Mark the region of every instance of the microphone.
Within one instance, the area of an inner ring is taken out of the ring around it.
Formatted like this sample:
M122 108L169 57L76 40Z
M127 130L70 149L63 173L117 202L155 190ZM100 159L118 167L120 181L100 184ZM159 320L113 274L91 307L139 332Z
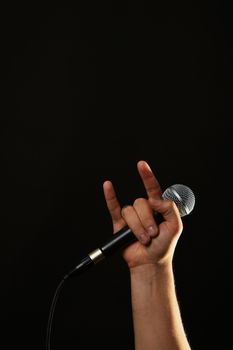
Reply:
M121 248L125 247L130 244L131 244L137 240L136 237L127 225L120 230L116 233L112 235L110 239L109 239L98 248L89 253L86 257L82 259L80 263L63 278L64 280L75 275L79 274L87 269L92 266L95 265ZM195 197L193 191L189 187L182 184L176 184L167 188L162 195L162 199L170 200L174 201L179 211L181 217L188 215L193 209L195 204ZM154 213L155 220L158 224L164 221L162 215L158 213Z

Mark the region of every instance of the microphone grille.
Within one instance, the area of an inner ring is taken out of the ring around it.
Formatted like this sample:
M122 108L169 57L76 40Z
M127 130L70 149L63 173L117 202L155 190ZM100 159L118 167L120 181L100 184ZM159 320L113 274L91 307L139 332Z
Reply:
M162 195L163 199L171 200L175 202L175 203L178 208L181 217L187 215L193 210L195 203L195 197L193 192L189 187L182 184L175 184L166 189Z

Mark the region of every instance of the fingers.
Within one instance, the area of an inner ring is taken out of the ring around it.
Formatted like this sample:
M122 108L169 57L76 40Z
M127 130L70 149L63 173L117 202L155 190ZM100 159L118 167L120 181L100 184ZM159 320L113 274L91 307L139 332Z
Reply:
M161 199L162 197L162 192L159 183L148 164L144 161L142 160L137 163L137 165L138 171L145 187L148 197L148 198Z
M103 185L104 194L107 206L112 218L113 222L116 222L120 220L121 218L121 208L118 200L113 186L111 182L109 181L105 181Z
M152 238L158 234L158 228L154 220L152 210L147 199L139 198L135 201L133 206L130 205L123 208L122 210L122 214L127 224L134 233L138 239L142 244L147 245L150 243Z
M165 220L167 222L174 232L179 233L181 232L183 228L183 224L180 216L179 211L176 205L173 201L169 200L163 200L165 199L160 200L151 198L150 197L149 202L153 210L161 214Z
M122 210L111 181L105 181L103 185L104 194L107 206L111 216L113 224L114 232L116 232L127 224L137 237L140 242L145 245L150 244L151 240L159 234L159 229L164 229L168 232L177 233L181 233L183 227L179 212L174 202L162 199L162 194L160 185L149 166L145 161L139 161L137 165L139 173L144 184L149 199L141 198L136 199L133 205L126 206ZM154 216L154 210L162 215L165 221L165 222L158 226L156 223Z
M137 198L134 203L134 207L140 220L142 223L146 231L149 235L151 237L156 237L158 234L158 228L153 215L153 211L150 205L149 204L148 200L147 200L143 198Z
M108 210L109 210L112 220L114 228L114 231L121 228L125 223L122 217L121 212L121 208L118 200L113 186L111 182L112 181L105 181L103 184L103 189L106 202Z

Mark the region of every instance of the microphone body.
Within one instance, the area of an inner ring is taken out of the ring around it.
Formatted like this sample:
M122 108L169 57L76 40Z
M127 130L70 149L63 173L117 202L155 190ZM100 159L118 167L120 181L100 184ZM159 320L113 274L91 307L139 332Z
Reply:
M83 272L93 265L98 263L107 257L111 255L116 251L136 241L137 239L136 237L128 226L125 226L111 237L100 247L94 250L88 254L85 258L81 260L80 264L79 264L64 277L64 279L69 278L67 277L72 277Z

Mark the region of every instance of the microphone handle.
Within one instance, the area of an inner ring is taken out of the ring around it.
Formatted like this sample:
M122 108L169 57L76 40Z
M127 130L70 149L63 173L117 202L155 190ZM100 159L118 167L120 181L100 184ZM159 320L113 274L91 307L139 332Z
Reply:
M96 264L120 249L125 247L137 241L136 237L128 226L124 226L123 228L111 236L101 247L96 249L88 254L79 264L64 277L64 279L80 273L87 270L90 267ZM165 220L162 215L158 213L154 213L155 220L158 225Z
M104 256L107 257L111 255L116 251L136 241L137 239L136 237L128 226L126 226L111 236L100 248Z
M125 226L111 237L102 245L100 249L105 257L107 257L112 254L116 251L127 246L128 245L138 240L137 239L136 237L128 226ZM154 212L154 217L158 226L164 220L163 216L160 213Z

